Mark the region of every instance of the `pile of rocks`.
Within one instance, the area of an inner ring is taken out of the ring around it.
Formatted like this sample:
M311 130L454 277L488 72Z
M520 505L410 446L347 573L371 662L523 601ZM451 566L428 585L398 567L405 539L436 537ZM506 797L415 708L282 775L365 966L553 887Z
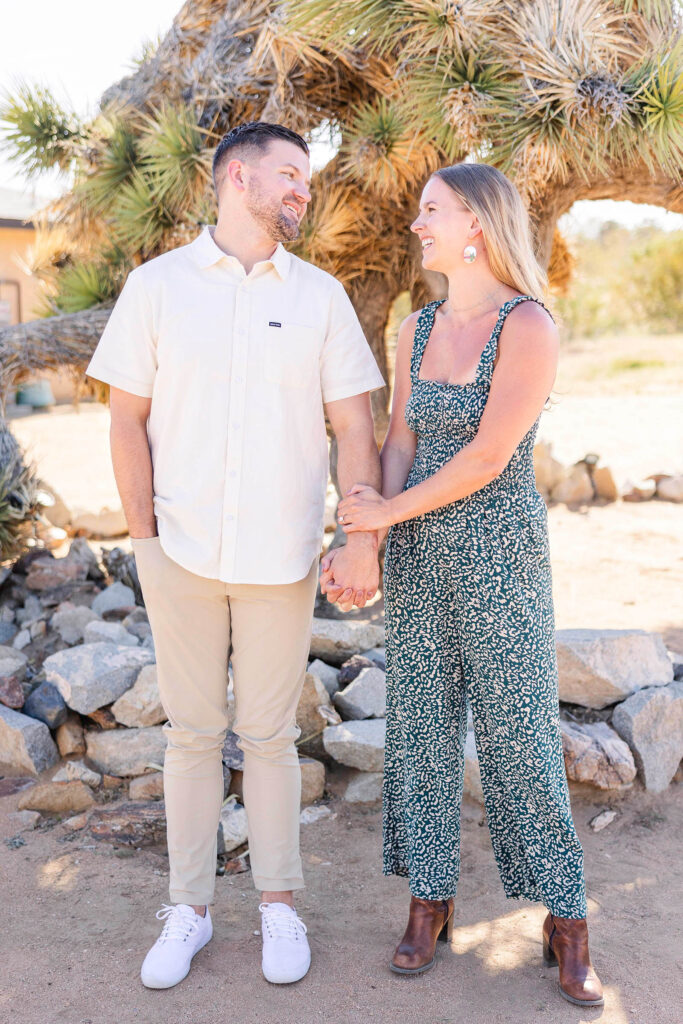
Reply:
M57 559L47 551L34 551L0 575L0 763L12 773L42 780L26 787L20 797L21 827L32 827L39 813L65 815L70 829L89 828L93 836L138 845L163 838L164 817L161 768L166 743L157 682L154 645L145 609L135 603L134 590L120 582L111 583L85 540L76 539L66 557ZM669 656L659 636L635 630L564 630L557 633L562 738L569 781L616 794L632 786L637 775L648 790L662 791L676 774L683 752L683 659ZM383 628L357 619L314 618L309 664L297 713L304 823L330 812L321 801L333 775L346 801L368 803L381 797L385 740L386 688ZM242 803L243 756L234 733L234 702L231 684L228 690L229 728L223 750L225 800L219 833L219 851L226 858L246 843L246 816ZM465 750L465 792L477 801L483 798L471 719ZM116 796L126 801L108 806Z
M565 466L553 456L551 443L539 442L534 449L534 464L537 488L546 501L574 505L583 505L594 501L603 502L614 502L620 498L625 501L636 502L656 499L680 503L683 499L683 475L656 473L641 481L626 480L619 487L609 466L599 466L599 455L589 454L572 466Z

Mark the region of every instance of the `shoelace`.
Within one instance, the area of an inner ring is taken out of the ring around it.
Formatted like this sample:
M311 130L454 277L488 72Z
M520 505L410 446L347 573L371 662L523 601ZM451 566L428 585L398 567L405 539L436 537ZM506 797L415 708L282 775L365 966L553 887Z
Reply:
M303 921L293 912L288 912L270 904L263 903L258 906L262 914L262 920L263 928L270 938L282 938L298 940L300 936L306 934L307 928Z
M162 905L162 909L156 913L157 919L166 921L158 942L173 940L185 941L199 930L195 913L191 908L186 908L179 905Z

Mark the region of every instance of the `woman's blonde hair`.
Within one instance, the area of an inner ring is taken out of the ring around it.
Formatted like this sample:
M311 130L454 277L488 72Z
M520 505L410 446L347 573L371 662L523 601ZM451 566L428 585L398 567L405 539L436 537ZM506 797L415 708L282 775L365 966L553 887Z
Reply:
M541 299L547 288L547 275L539 264L534 253L528 213L514 184L503 174L491 165L477 163L460 163L437 170L434 174L452 189L461 201L479 220L484 238L491 270L500 281L522 293Z

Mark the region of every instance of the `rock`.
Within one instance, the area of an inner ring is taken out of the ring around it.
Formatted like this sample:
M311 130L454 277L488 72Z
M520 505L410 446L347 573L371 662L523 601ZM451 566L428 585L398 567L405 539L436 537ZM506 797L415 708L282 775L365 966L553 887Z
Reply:
M360 673L344 690L340 690L333 698L334 704L345 719L358 719L381 718L386 717L386 677L384 672L378 668L374 667L364 668Z
M0 777L0 797L10 796L35 784L35 779L31 777L14 777L4 778Z
M17 634L18 630L17 626L13 623L4 621L0 621L0 645L9 645Z
M112 510L107 507L104 507L97 513L75 509L72 515L71 527L74 531L87 537L108 538L123 536L128 533L128 525L122 508Z
M325 768L322 763L314 759L305 757L301 757L299 761L301 772L301 806L306 806L323 797L325 784Z
M115 790L123 788L125 781L123 778L117 776L106 774L102 774L102 788L106 790Z
M568 504L583 504L593 500L594 493L590 475L587 466L583 463L579 463L570 469L566 476L555 485L550 492L551 500Z
M80 780L70 782L59 782L39 783L27 790L19 799L18 806L20 810L32 810L53 813L76 813L86 810L92 806L94 802L90 789Z
M40 497L43 516L54 526L58 528L63 528L69 525L71 521L71 513L60 495L50 485L40 480Z
M139 646L138 638L129 633L120 622L110 622L95 618L94 620L87 624L84 630L83 637L85 643L94 643L102 641L127 646L135 647Z
M620 789L631 785L636 775L636 769L631 752L626 744L608 724L601 721L583 724L561 721L561 728L565 765L568 779L572 781L591 784L602 790Z
M305 676L302 692L297 709L296 721L301 731L300 741L302 744L322 734L323 729L332 724L336 724L342 720L329 703L329 695L321 681L315 676L308 672Z
M76 781L80 781L91 788L96 788L101 784L102 778L101 774L94 771L87 767L83 761L79 760L70 760L52 776L52 782Z
M238 745L238 736L232 731L228 729L222 750L222 764L232 771L243 771L244 767L244 755L241 749Z
M165 805L160 800L142 803L128 802L120 804L110 809L96 809L91 816L89 825L90 831L94 838L119 844L138 847L165 842L166 830Z
M55 730L67 720L68 710L60 692L53 684L47 681L43 681L31 692L25 701L23 709L24 713L45 723L51 730Z
M133 687L125 692L112 706L112 713L118 722L129 727L143 727L156 725L166 721L167 716L160 702L157 678L157 664L149 664L141 670Z
M371 772L383 771L386 722L383 718L361 721L351 721L326 728L323 733L323 743L325 751L339 763Z
M607 467L601 467L595 466L592 471L592 481L596 498L606 501L612 502L617 500L619 496L618 488L611 470Z
M617 732L629 744L646 789L653 792L662 792L674 777L683 755L683 681L676 681L665 687L643 689L618 705L613 714L612 723Z
M151 628L148 618L147 613L145 609L136 607L133 611L124 617L122 624L127 631L142 641L151 636Z
M46 634L47 630L47 626L45 620L39 620L39 621L32 623L29 629L30 636L32 641Z
M87 714L114 701L132 686L141 668L154 660L153 653L144 649L137 649L103 642L84 645L56 653L46 658L43 666L46 678L57 686L68 706L74 710Z
M38 811L28 810L22 810L8 814L8 821L11 825L14 831L30 831L34 829L42 817Z
M87 825L89 818L88 812L84 812L77 815L72 816L62 821L63 827L70 832L80 831Z
M654 480L643 480L636 483L630 480L626 480L622 488L622 500L629 502L637 502L649 500L653 498L657 488Z
M89 623L99 620L97 614L87 607L83 606L74 606L60 609L52 616L51 623L52 628L56 629L64 642L72 645L80 642L83 638L85 629Z
M371 803L380 800L382 796L383 778L383 772L366 772L360 771L352 777L347 786L344 795L345 801L353 803Z
M125 608L133 609L135 605L135 596L132 589L119 581L117 581L99 593L95 598L92 604L92 609L97 615L101 616L108 611Z
M0 676L0 703L6 706L17 710L22 708L24 701L24 691L22 686L16 676Z
M222 807L219 821L218 836L218 854L225 854L244 844L248 838L247 815L244 807L233 800L231 800Z
M343 663L339 671L338 679L339 687L343 688L356 679L363 669L376 667L374 662L370 659L362 655L354 655Z
M322 682L330 697L339 689L339 680L338 682L339 671L319 659L315 659L308 665L308 672L316 676Z
M25 584L28 589L42 591L58 587L66 583L83 581L87 578L88 570L86 566L76 561L71 561L67 557L58 559L46 554L37 558L31 563Z
M594 816L589 822L590 828L596 833L601 831L614 821L617 816L617 812L611 809L607 809Z
M310 806L305 808L301 811L299 820L301 825L307 825L328 817L332 819L336 817L336 814L333 814L329 807L325 805L319 805L315 806Z
M118 723L109 706L94 710L87 716L89 720L97 725L101 730L112 730L118 728Z
M103 732L90 731L86 735L87 757L100 772L116 776L127 777L142 775L151 770L150 765L159 765L163 763L166 746L166 737L161 725L138 729L119 729Z
M85 538L78 537L72 540L68 555L65 557L68 562L84 566L88 574L88 578L92 580L103 580L105 575L102 570L99 564L98 557L92 549Z
M683 678L683 654L670 650L667 652L672 663L672 667L674 680L678 680Z
M483 791L481 781L481 777L476 746L475 736L472 730L467 731L464 752L464 794L476 802L482 804L484 803Z
M65 758L84 755L86 751L84 732L79 715L69 711L67 719L56 731L55 737L60 755Z
M534 468L537 488L544 497L548 497L553 488L561 482L566 473L564 466L552 456L552 444L541 441L534 446L533 456Z
M683 502L683 475L669 476L660 479L656 486L656 494L659 499L679 503Z
M380 646L384 641L384 630L380 627L366 622L320 618L316 617L313 621L311 645L311 657L336 665L340 665L353 655L368 648Z
M28 661L27 656L20 651L12 647L4 646L0 646L0 680L5 678L14 677L20 682L25 678Z
M562 701L596 709L604 708L621 700L643 687L665 685L673 679L673 670L664 645L659 635L638 630L565 629L556 632L559 681L559 696Z
M28 626L33 622L41 618L44 614L44 610L40 600L36 595L28 595L25 600L23 608L18 609L15 616L17 623L23 626Z
M23 628L18 632L13 641L12 647L18 651L21 651L31 643L31 636L29 628Z
M37 775L42 771L56 763L59 759L58 751L47 727L44 723L0 704L0 763Z
M139 801L143 800L162 799L164 795L163 782L163 773L157 771L131 779L129 787L129 795L131 800Z
M363 651L360 656L366 658L383 671L386 671L386 654L385 647L381 646Z

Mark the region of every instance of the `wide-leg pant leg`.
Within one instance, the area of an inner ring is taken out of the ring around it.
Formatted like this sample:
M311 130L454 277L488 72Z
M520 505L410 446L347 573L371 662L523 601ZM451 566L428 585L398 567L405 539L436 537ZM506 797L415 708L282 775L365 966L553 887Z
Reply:
M227 690L230 637L230 617L225 584L191 574L165 555L158 537L133 541L137 567L155 643L160 697L169 722L165 727L168 741L164 764L164 785L170 877L169 888L171 902L198 905L211 903L214 893L216 862L217 831L223 795L222 747L228 724Z
M282 585L228 585L232 630L232 663L234 676L235 716L234 730L245 758L243 788L248 821L250 858L254 883L259 890L290 891L304 886L299 848L299 823L301 788L300 766L295 742L300 732L296 722L296 712L302 689L310 643L318 564L317 557L305 578L295 583Z
M536 529L529 533L521 522L508 524L504 518L492 528L484 528L474 560L461 562L458 601L464 672L468 698L471 705L488 823L494 852L506 895L543 902L553 914L577 919L586 915L583 855L572 818L560 733L551 573L547 553L547 538Z
M383 815L384 846L383 873L408 875L411 894L424 899L446 899L455 894L460 868L460 811L463 787L464 747L467 717L451 579L439 544L431 546L427 532L413 521L393 529L385 570L387 681L387 729L385 751Z

